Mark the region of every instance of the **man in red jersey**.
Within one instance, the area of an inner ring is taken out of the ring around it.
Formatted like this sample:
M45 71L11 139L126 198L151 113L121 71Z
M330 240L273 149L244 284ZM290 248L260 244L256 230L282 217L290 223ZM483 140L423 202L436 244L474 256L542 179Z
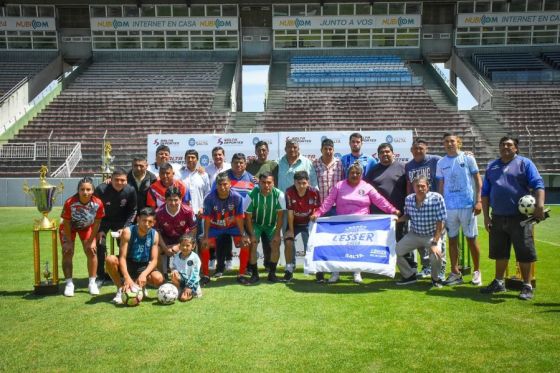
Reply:
M183 202L186 202L185 198L186 194L186 186L181 180L174 180L174 171L172 165L168 163L165 163L159 166L159 177L157 181L150 185L150 187L147 192L146 201L146 205L155 209L159 208L165 204L165 194L167 189L172 186L178 188L183 198Z

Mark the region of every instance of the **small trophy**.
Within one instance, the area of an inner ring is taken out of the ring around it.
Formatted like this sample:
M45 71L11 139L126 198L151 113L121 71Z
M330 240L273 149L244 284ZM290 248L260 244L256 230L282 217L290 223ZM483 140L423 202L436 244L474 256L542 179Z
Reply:
M103 179L105 179L109 178L112 174L114 168L112 164L115 157L111 155L112 147L110 143L111 142L106 142L104 146L104 153L102 157L102 171Z
M48 214L52 209L57 194L62 192L64 185L61 183L57 186L50 185L46 180L46 176L48 171L47 167L43 165L39 171L40 177L39 185L30 187L25 183L22 190L27 194L31 196L39 212L43 214L42 219L36 220L33 231L34 276L34 281L35 293L41 295L58 293L58 263L57 240L57 223L55 219L51 220L48 218ZM52 274L49 268L49 261L45 262L45 268L42 274L40 267L41 260L40 233L47 231L51 233L52 262ZM46 280L41 282L41 274Z
M50 220L48 217L48 213L52 210L53 204L56 198L57 194L62 192L64 187L62 182L57 186L50 185L45 178L48 171L47 167L43 165L39 171L40 177L39 185L30 187L28 185L26 181L23 187L24 193L30 195L34 202L39 212L43 214L42 219L34 221L36 222L35 229L50 229L56 226L55 220Z

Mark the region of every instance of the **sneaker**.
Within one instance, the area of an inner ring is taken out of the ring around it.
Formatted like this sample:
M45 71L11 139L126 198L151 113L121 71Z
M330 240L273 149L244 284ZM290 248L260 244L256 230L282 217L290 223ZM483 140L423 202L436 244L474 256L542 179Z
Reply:
M123 304L122 297L122 290L120 287L119 289L116 293L115 297L112 299L112 303L117 304Z
M213 275L214 278L219 278L223 276L223 272L219 271L216 271Z
M267 277L267 281L274 283L276 283L280 282L280 280L276 275L274 272L269 272L268 276Z
M444 282L444 285L450 286L453 285L458 285L463 283L463 281L462 274L457 274L453 272L450 273L450 274Z
M202 291L200 287L198 287L198 289L194 292L193 293L193 298L201 298L203 294L202 295Z
M283 279L284 282L289 282L293 277L293 273L289 271L285 271Z
M227 271L231 271L233 269L232 260L227 260L225 264L225 270Z
M66 285L64 291L64 296L69 297L73 297L74 295L74 284L72 283L66 283Z
M216 267L216 260L214 259L212 260L210 260L209 264L209 268L211 269L215 269Z
M100 293L99 289L95 281L92 281L88 286L88 290L91 296L92 295L99 295Z
M324 283L325 281L324 277L324 273L322 272L317 272L316 275L316 282L319 283Z
M363 280L360 272L355 272L353 278L354 283L361 284L363 283Z
M403 286L412 284L417 282L417 279L416 274L414 274L407 278L404 278L400 281L396 282L396 285Z
M251 275L248 280L248 284L254 284L260 281L260 278L258 274L259 273Z
M210 278L207 276L202 276L200 280L200 286L203 287L207 285L209 282L210 284Z
M507 291L507 290L503 282L501 282L496 279L494 279L488 286L481 289L480 290L481 293L486 294L490 294L503 292Z
M522 300L529 300L533 299L534 293L533 289L531 286L527 285L523 285L522 289L518 297Z
M103 278L98 277L95 282L98 288L101 288L103 286L104 282L105 282Z
M432 279L432 283L431 284L432 288L442 288L443 286L443 282L442 280L438 278L437 280Z
M339 278L339 272L332 272L332 273L328 281L328 283L334 283L338 282Z
M145 287L142 289L143 293L143 298L149 298L149 292L147 288Z
M421 279L430 278L431 276L431 268L427 268L429 267L422 269L423 270L417 273L417 278Z
M249 285L249 279L248 281L247 277L243 276L238 276L236 280L239 284L244 285Z
M474 271L472 275L471 284L478 286L482 285L482 279L480 271Z

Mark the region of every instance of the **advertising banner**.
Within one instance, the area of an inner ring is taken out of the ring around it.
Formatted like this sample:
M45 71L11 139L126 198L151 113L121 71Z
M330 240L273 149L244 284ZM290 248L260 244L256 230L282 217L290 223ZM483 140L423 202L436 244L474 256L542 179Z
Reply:
M413 14L415 15L380 15L358 16L289 16L273 17L273 30L312 29L360 29L383 28L414 28L421 27L421 15Z
M387 215L341 215L332 217L320 218L311 226L307 252L305 256L304 271L309 274L320 272L350 272L359 271L379 274L391 277L395 275L396 256L395 249L396 244L395 231L395 216Z
M483 13L461 14L457 15L457 27L480 27L484 26L488 27L499 26L527 26L550 25L560 25L560 12L530 12L508 13Z
M194 30L238 30L238 17L140 17L138 18L91 18L90 23L92 31L171 31Z
M0 31L56 31L55 18L44 18L22 17L0 17Z

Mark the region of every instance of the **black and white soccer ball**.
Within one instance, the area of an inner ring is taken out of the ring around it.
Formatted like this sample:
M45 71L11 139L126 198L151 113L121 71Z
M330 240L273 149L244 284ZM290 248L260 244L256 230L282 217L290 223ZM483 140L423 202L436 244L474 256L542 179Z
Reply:
M518 202L518 208L521 213L525 215L531 215L534 213L536 202L535 198L531 195L526 195L522 197L521 197Z
M143 298L143 290L139 286L133 285L128 291L124 292L122 292L121 299L123 304L127 306L132 307L139 305Z
M158 290L157 295L159 303L166 305L171 304L172 304L177 300L179 293L178 295L178 290L174 285L170 283L166 283L166 284L161 285Z

